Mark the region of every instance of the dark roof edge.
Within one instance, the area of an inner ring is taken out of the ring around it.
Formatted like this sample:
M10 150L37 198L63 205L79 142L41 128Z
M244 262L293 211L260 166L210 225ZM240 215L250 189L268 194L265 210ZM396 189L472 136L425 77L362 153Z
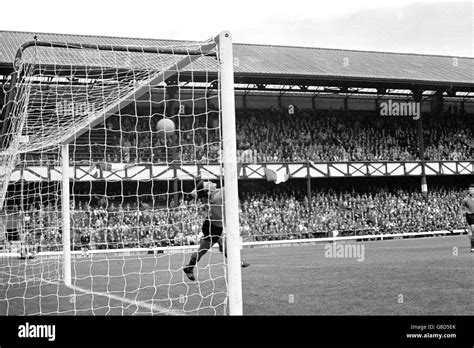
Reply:
M474 86L474 81L470 82L469 81L459 82L436 80L429 80L398 78L380 77L344 75L297 75L273 74L269 77L266 73L243 73L237 72L234 74L238 77L266 77L269 79L282 79L280 80L289 79L311 80L318 81L322 80L345 81L354 81L383 83L388 82L392 82L414 84L421 84L462 85L470 85Z

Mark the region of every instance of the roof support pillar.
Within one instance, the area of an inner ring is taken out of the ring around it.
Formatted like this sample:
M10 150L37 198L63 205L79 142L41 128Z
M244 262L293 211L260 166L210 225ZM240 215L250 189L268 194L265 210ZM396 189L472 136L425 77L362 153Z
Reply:
M428 200L428 189L426 176L425 171L425 167L426 163L425 158L424 139L424 135L422 123L422 118L421 107L423 94L423 90L417 89L412 89L412 93L414 101L420 105L420 117L416 120L417 124L418 137L419 149L419 156L421 163L421 190L422 196L425 202L429 201Z

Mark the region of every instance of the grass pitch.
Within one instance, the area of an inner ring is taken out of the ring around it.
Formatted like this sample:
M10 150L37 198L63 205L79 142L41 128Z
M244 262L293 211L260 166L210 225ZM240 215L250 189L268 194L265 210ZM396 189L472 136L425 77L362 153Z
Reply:
M365 248L362 262L355 257L327 257L325 244L263 248L247 248L242 250L242 258L252 265L242 270L243 302L244 315L474 315L474 279L473 271L474 253L470 253L467 235L397 240L356 242ZM57 315L157 315L162 314L183 315L225 315L226 287L225 271L222 254L213 252L203 257L196 272L198 282L190 282L181 270L189 258L189 253L165 254L134 256L98 256L74 259L72 268L73 288L65 287L60 280L61 266L54 260L22 260L0 259L0 315Z

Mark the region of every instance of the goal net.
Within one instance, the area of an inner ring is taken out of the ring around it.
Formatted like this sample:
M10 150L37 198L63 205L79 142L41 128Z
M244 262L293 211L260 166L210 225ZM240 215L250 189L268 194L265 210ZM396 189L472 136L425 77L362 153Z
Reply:
M119 46L106 44L30 41L18 49L13 71L4 87L5 101L0 122L0 247L0 315L128 315L145 314L198 315L241 314L240 261L235 133L232 44L230 34L225 32L205 42L169 42L157 47ZM202 237L201 227L209 206L190 194L200 179L212 180L225 189L225 223L224 234L228 258L214 246L195 266L196 282L190 282L182 271ZM156 127L161 119L170 120L174 130Z

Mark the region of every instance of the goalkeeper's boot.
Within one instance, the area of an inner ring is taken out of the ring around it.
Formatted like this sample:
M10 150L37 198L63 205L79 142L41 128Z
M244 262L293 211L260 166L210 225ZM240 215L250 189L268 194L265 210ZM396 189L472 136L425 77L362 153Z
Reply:
M195 281L195 279L193 271L193 267L191 266L187 266L183 268L183 272L185 273L189 280L194 281Z
M248 267L249 266L251 265L247 262L243 261L241 263L241 267L244 268Z

